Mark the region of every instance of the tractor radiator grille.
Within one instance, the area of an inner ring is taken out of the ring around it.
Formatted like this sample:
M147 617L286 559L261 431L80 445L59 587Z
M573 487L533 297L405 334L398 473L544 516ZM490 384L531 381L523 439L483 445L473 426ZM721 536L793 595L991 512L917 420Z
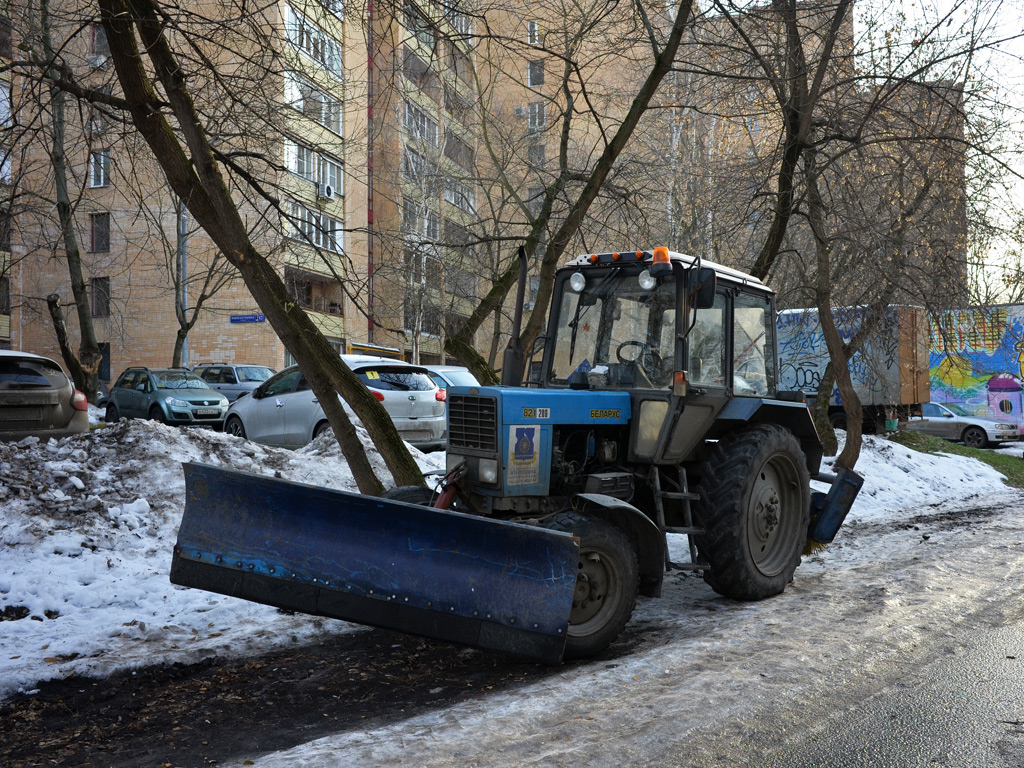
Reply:
M449 430L448 441L450 447L467 448L497 452L497 400L493 397L451 395L448 400L448 410Z

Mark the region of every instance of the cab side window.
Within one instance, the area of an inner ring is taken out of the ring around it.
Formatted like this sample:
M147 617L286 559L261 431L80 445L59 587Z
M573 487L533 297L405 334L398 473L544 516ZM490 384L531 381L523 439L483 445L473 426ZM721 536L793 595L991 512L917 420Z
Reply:
M767 394L774 378L771 336L772 328L769 321L769 306L764 298L746 294L740 294L735 297L733 319L733 390L737 396L762 396Z
M725 330L726 296L717 293L713 306L709 308L696 310L696 320L687 337L689 357L688 361L690 382L697 385L720 387L725 385L724 375L725 367Z

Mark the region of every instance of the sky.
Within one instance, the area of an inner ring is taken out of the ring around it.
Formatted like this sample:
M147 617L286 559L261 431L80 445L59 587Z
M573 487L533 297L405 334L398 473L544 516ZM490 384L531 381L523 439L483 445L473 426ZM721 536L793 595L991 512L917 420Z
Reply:
M300 451L267 448L217 432L179 429L148 421L122 421L118 425L59 440L0 444L0 612L23 605L31 617L0 622L0 699L19 693L32 695L40 681L72 675L99 676L156 663L195 662L213 656L238 657L362 630L353 624L298 615L286 616L271 608L169 584L171 549L183 505L182 461L195 460L317 485L355 491L353 479L336 444L326 435ZM486 750L481 729L492 732L498 723L525 746L554 733L546 723L559 711L615 706L604 699L638 697L618 718L641 735L654 725L643 720L652 685L667 699L715 695L706 712L743 709L745 684L764 684L764 667L739 662L725 677L688 676L685 686L677 676L679 667L693 668L694 658L720 659L742 646L781 646L770 675L794 675L792 664L806 664L805 637L787 632L778 612L810 622L810 629L824 644L834 609L827 596L878 582L869 541L878 527L916 515L941 515L977 500L1020 507L1021 493L1005 489L997 472L977 460L921 454L878 437L867 436L858 469L865 477L865 486L835 544L801 564L794 584L782 596L755 604L733 603L715 595L697 578L667 577L664 597L640 601L633 622L676 628L686 642L620 659L618 665L572 665L530 689L456 706L373 731L352 731L277 754L245 756L236 763L263 766L374 766L412 755L418 765L480 764L451 757ZM895 623L919 621L927 599L932 611L953 611L972 594L963 586L958 597L939 588L939 577L924 590L905 573L890 586ZM952 563L986 558L994 569L1006 554L973 552L951 540ZM920 535L908 533L898 546L887 545L887 558L915 559ZM483 764L525 765L524 756L506 743L504 757ZM415 454L425 471L443 466L443 453ZM588 721L557 721L585 741ZM674 559L685 559L685 536L670 536ZM386 476L380 456L370 451L376 470ZM1001 449L1022 456L1021 443ZM891 643L892 638L865 637L865 642ZM933 568L951 567L940 557ZM894 597L902 589L913 597Z

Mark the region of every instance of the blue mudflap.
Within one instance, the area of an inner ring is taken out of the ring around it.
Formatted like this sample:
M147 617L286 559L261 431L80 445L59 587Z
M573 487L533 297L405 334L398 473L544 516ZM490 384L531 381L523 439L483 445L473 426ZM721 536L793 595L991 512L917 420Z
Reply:
M172 562L171 582L316 615L322 615L556 663L562 658L577 570L579 546L574 538L561 532L274 479L196 463L185 463L186 503Z
M857 497L864 481L862 476L850 469L839 467L828 494L817 492L812 493L809 532L808 539L823 544L827 544L833 541Z

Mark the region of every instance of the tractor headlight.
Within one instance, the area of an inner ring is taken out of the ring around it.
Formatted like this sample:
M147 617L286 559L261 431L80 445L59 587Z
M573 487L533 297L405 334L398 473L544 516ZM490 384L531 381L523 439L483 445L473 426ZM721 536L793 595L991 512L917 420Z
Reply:
M480 483L495 484L498 482L498 462L494 459L480 459L478 466L479 476Z
M641 289L645 291L649 291L653 289L657 286L657 279L653 276L649 270L645 270L638 276L638 282Z
M570 276L569 283L570 289L579 294L586 286L586 276L581 272L577 272Z

